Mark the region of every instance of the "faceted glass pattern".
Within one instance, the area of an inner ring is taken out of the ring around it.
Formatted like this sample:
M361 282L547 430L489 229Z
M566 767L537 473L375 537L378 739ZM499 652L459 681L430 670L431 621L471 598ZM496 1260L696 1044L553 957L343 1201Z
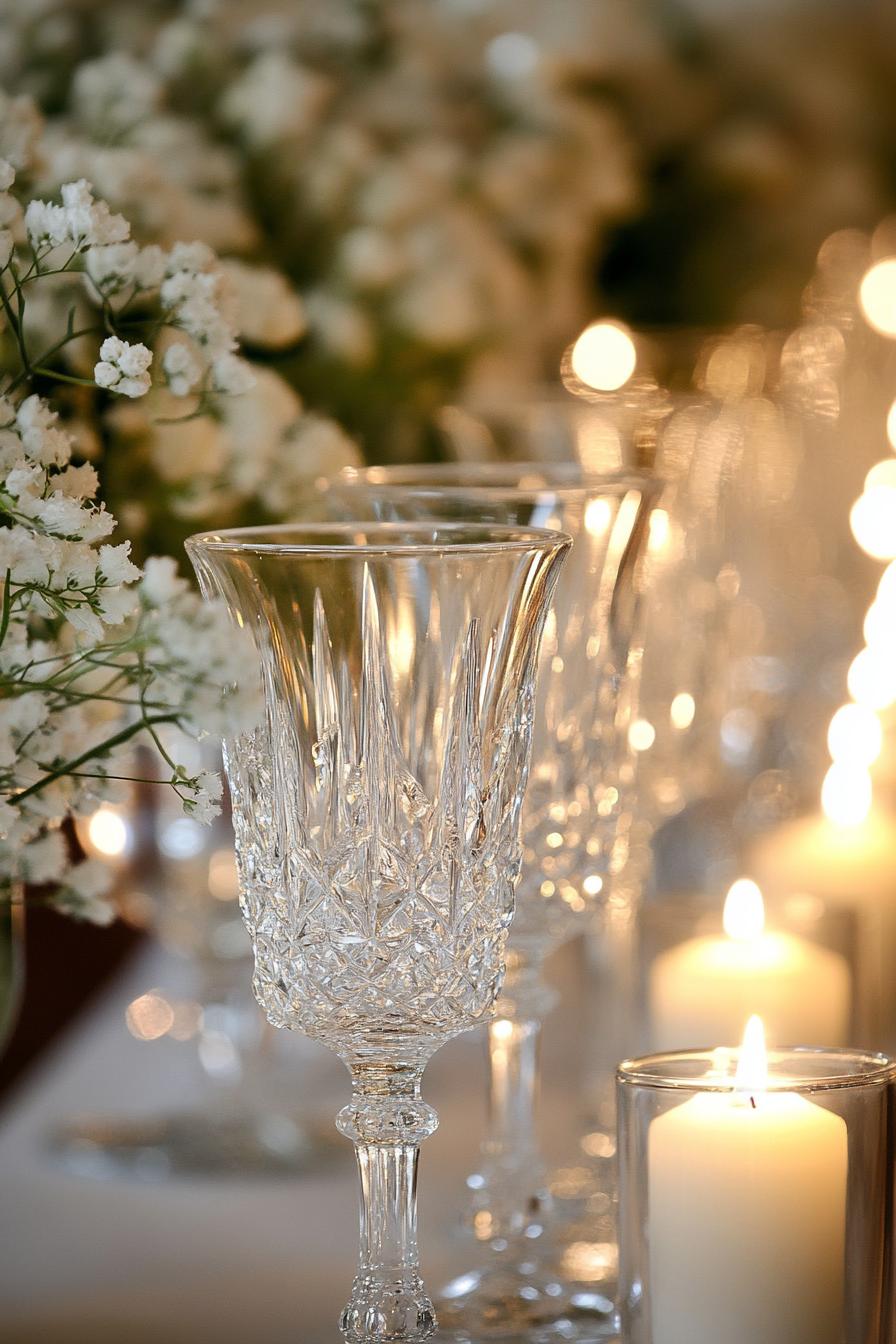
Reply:
M419 1098L420 1073L438 1044L488 1017L500 987L504 949L520 862L519 818L531 747L539 641L567 538L555 532L478 525L358 523L206 534L187 544L205 593L224 597L237 623L252 631L262 667L266 722L226 743L244 914L255 946L255 992L270 1021L324 1040L351 1069L355 1097L339 1116L339 1128L356 1142L363 1191L361 1268L342 1325L349 1341L424 1339L434 1330L434 1315L417 1273L414 1216L417 1144L436 1127L434 1112Z

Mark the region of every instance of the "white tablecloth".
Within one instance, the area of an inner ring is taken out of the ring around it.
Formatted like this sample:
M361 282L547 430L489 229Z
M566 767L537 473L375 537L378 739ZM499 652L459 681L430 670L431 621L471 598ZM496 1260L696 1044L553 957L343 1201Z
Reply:
M354 1273L357 1231L355 1168L349 1143L326 1168L296 1179L182 1180L155 1183L74 1176L47 1153L47 1135L55 1125L81 1113L138 1114L187 1103L197 1087L190 1043L136 1041L125 1028L124 1009L151 986L177 987L185 973L179 964L155 947L133 965L84 1021L34 1070L0 1116L0 1218L4 1232L0 1263L0 1344L338 1344L337 1321ZM479 1032L445 1045L427 1069L423 1093L439 1112L441 1128L424 1146L421 1164L420 1236L424 1275L432 1292L476 1259L457 1230L464 1176L474 1168L484 1121L484 1044ZM546 1151L553 1161L573 1161L577 1112L568 1083L576 1053L574 997L548 1023L544 1053L546 1077L542 1110ZM305 1040L297 1048L297 1073L312 1111L332 1117L348 1097L347 1074L331 1054ZM557 970L567 989L578 968L578 957L567 951Z

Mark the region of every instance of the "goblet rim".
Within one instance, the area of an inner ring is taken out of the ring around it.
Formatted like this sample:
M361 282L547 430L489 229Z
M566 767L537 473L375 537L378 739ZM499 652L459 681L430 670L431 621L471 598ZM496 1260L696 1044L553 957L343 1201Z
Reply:
M518 462L388 464L363 467L346 467L337 475L324 482L324 488L357 487L374 492L410 495L445 494L451 493L490 500L540 501L555 498L563 500L586 500L599 495L620 497L634 489L645 491L659 490L664 483L662 476L651 471L633 468L603 472L584 469L578 462L523 460Z
M875 1086L896 1080L896 1059L885 1053L849 1047L793 1046L768 1050L769 1074L763 1092L819 1092ZM623 1061L617 1066L616 1079L622 1086L691 1094L703 1092L729 1094L736 1090L734 1075L724 1077L715 1072L716 1052L709 1049L662 1052ZM697 1065L706 1065L706 1072L697 1074L687 1071ZM737 1047L731 1047L731 1058L737 1059Z
M547 555L569 549L574 544L569 534L560 529L462 521L434 521L392 522L353 520L349 521L262 525L206 531L192 535L185 544L187 550L222 553L347 558L379 556L406 558L518 552L537 552ZM407 540L418 533L420 540ZM360 535L377 540L359 540ZM335 536L346 540L333 541Z

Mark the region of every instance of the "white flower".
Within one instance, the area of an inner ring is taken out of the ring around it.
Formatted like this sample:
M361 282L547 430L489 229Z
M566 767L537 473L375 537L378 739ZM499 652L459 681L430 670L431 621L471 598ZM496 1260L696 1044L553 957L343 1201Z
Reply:
M331 82L325 76L295 63L290 56L279 50L269 50L256 57L241 76L226 90L221 109L226 120L237 126L249 143L259 148L310 131L330 96Z
M28 203L25 213L25 226L29 240L35 249L61 245L68 238L68 222L65 210L60 206L35 199Z
M141 577L141 570L130 561L131 542L127 541L118 545L102 545L99 550L99 568L103 578L107 584L115 585L134 582Z
M68 236L79 250L88 247L125 242L128 238L130 230L127 221L120 215L113 215L105 201L94 201L90 184L85 179L62 185L61 194L67 222Z
M307 325L301 300L284 275L268 267L250 266L230 258L221 264L235 299L235 320L238 333L243 340L253 345L269 349L280 349L294 344L304 333Z
M161 283L165 273L166 257L162 247L152 244L140 249L133 270L133 277L139 289L144 290L151 290L157 288Z
M41 884L59 880L64 872L68 862L65 842L63 836L57 831L52 831L25 847L21 860L21 873L30 883Z
M86 254L85 267L87 273L99 293L106 297L116 294L129 287L134 283L134 275L138 254L137 244L133 242L125 242L91 248Z
M0 270L5 269L11 258L13 250L14 244L12 233L7 229L0 229Z
M90 184L84 179L62 185L62 206L35 199L29 203L25 212L25 227L32 246L37 250L70 242L76 251L126 241L129 235L129 226L123 217L112 213L105 202L94 200Z
M160 101L161 90L157 75L125 53L114 52L95 60L84 63L77 69L73 83L73 104L76 115L101 138L113 138L151 116Z
M101 926L108 926L116 917L117 911L112 903L104 898L112 887L114 880L114 871L100 860L88 859L70 868L64 875L65 887L57 896L54 903L58 908L75 918L79 918Z
M15 181L15 170L11 164L4 158L0 158L0 191L8 191Z
M212 386L214 391L231 395L237 395L247 392L255 385L256 377L248 363L232 353L226 353L217 357L213 362L211 370Z
M202 824L209 824L220 812L219 804L223 794L223 784L219 775L203 770L195 779L192 788L191 796L185 797L183 803L184 811L194 819Z
M100 362L95 365L94 377L98 386L128 397L141 397L151 388L151 378L148 371L152 361L152 352L142 343L132 344L112 335L104 341L100 350Z
M181 341L169 346L163 355L162 364L168 387L173 394L180 397L187 396L199 380L202 373L201 367L188 346Z
M187 592L187 582L178 575L176 562L170 556L153 556L146 561L141 584L141 592L149 604L159 607L164 606Z

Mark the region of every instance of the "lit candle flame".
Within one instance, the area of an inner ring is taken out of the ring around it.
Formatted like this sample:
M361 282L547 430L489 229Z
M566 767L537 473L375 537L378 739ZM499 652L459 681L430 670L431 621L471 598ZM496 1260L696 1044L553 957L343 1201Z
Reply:
M723 928L728 937L739 942L752 942L758 940L763 934L765 923L764 903L761 891L757 884L750 879L742 878L733 883L726 897L723 914Z
M573 372L582 384L600 391L615 391L622 387L634 373L637 361L637 354L634 342L627 329L621 324L610 321L599 321L592 324L583 331L574 344L571 355L571 364Z
M766 1092L768 1084L768 1063L764 1028L761 1018L754 1015L747 1022L739 1054L734 1086L736 1092L749 1098L754 1106L757 1095Z

